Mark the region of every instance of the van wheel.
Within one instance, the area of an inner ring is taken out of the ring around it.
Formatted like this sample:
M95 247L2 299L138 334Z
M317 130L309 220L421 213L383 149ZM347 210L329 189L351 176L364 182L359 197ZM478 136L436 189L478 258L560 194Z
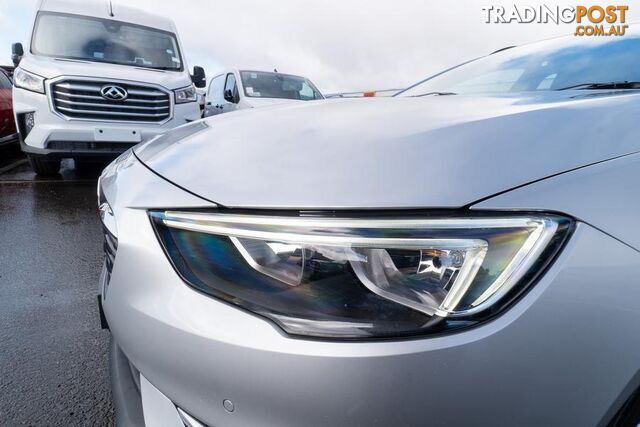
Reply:
M29 155L28 160L34 172L39 175L54 175L59 173L61 161L60 159L47 159L42 157Z

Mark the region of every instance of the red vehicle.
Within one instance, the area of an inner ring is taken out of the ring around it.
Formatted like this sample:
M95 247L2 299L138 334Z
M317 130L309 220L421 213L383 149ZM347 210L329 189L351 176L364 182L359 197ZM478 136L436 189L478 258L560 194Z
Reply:
M0 69L0 146L2 146L14 143L18 141L18 136L15 124L12 105L12 81L4 69Z

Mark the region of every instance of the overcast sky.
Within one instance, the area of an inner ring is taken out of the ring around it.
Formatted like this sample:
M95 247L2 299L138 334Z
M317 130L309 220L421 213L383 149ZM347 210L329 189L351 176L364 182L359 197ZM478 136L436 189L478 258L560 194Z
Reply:
M402 87L464 60L489 53L502 47L572 33L574 28L573 24L485 24L482 7L489 4L509 6L513 4L534 5L543 2L531 1L492 2L485 0L432 1L427 0L127 0L114 1L173 17L180 33L188 65L203 65L209 77L226 67L247 67L270 70L277 67L278 71L308 76L322 91L355 91ZM10 63L10 44L15 41L27 41L34 0L0 0L0 63ZM638 20L640 16L631 3L627 21ZM574 4L544 1L549 6Z

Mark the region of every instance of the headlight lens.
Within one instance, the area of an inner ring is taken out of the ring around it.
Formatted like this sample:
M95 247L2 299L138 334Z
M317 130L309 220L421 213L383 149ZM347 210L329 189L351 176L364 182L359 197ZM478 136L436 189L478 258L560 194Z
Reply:
M41 93L45 93L44 82L44 77L34 74L25 70L21 68L16 68L14 72L14 83L16 87L22 88L31 91Z
M399 336L437 332L471 325L493 314L524 289L531 279L555 254L571 228L571 220L557 215L541 215L522 217L471 217L452 219L354 219L258 216L160 211L152 211L150 216L169 258L182 278L196 289L270 319L291 335L339 338L362 338Z
M178 104L190 102L195 102L197 99L196 88L192 85L187 87L175 90L175 102Z

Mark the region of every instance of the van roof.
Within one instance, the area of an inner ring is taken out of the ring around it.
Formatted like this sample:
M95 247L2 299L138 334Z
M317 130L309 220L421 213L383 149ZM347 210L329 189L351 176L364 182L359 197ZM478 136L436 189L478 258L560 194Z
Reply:
M166 17L158 15L139 9L126 6L107 0L86 0L82 1L58 0L41 0L38 10L43 11L65 13L110 19L146 26L176 33L175 25L172 20Z

